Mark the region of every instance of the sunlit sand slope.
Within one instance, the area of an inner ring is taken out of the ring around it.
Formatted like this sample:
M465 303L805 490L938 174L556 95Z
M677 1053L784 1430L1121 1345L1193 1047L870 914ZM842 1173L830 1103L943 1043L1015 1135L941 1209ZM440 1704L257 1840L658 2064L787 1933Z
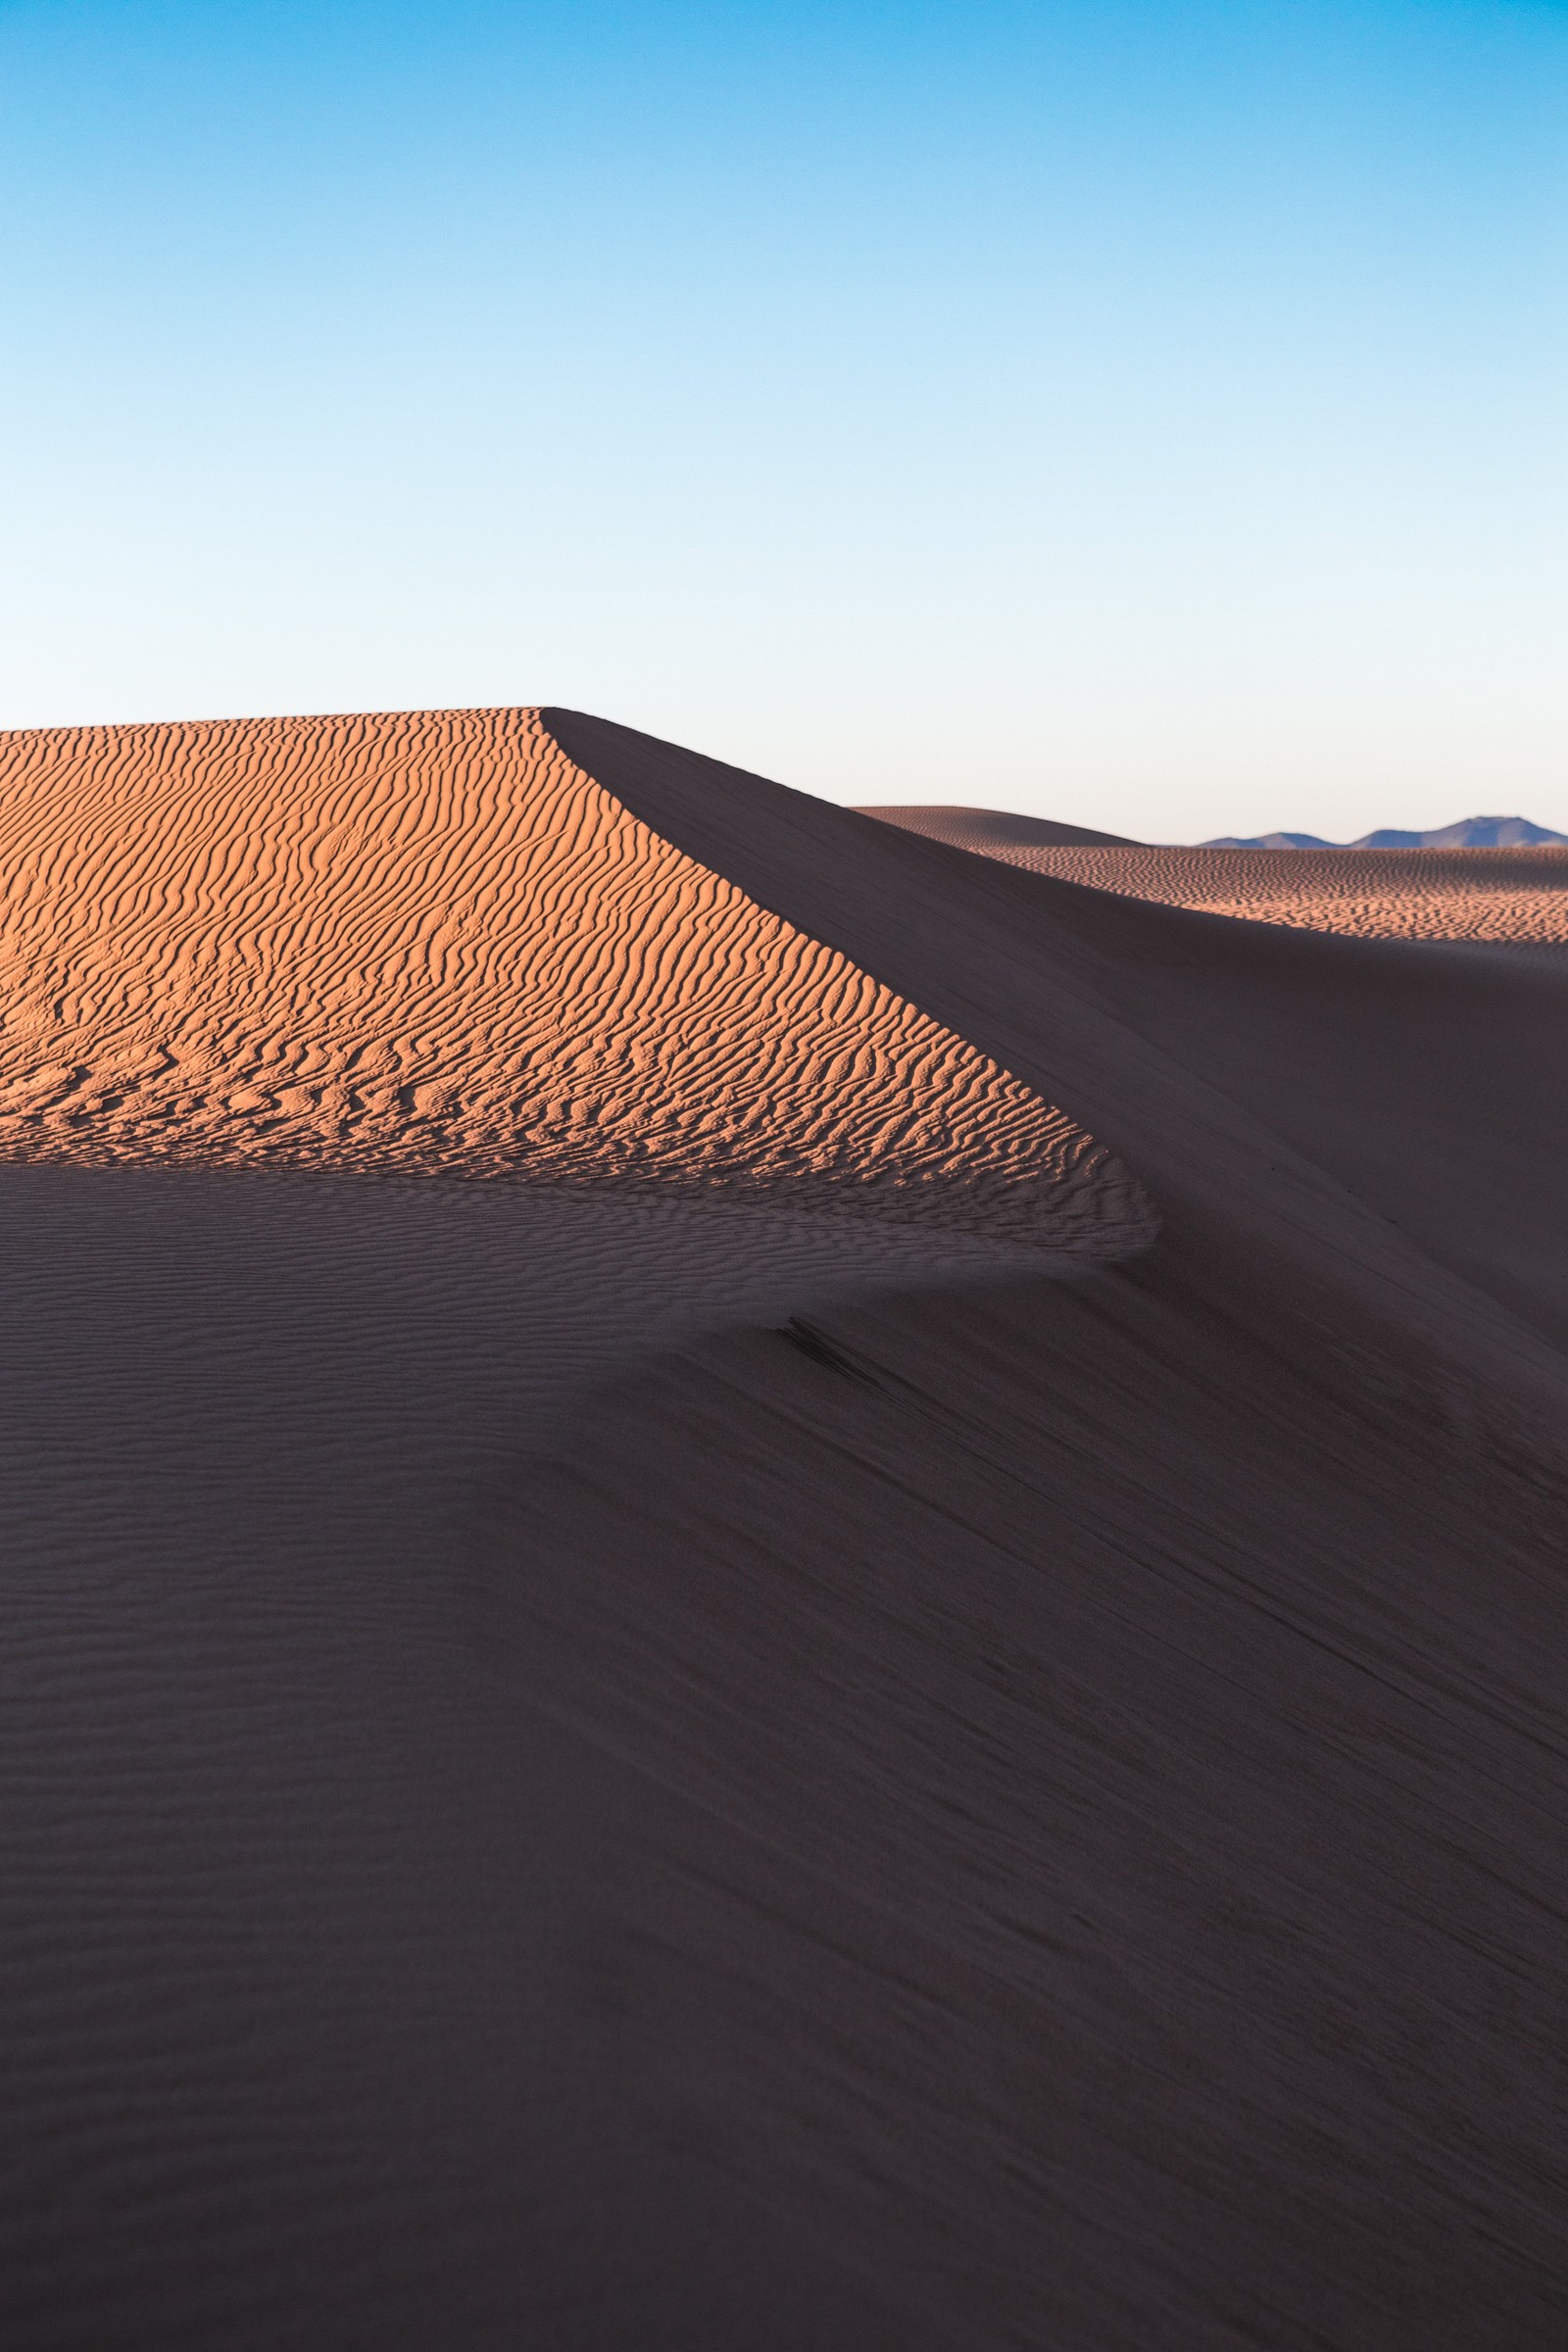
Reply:
M867 808L863 813L1023 868L1102 890L1209 912L1350 936L1466 941L1492 945L1558 947L1568 942L1568 850L1553 847L1501 850L1261 850L1142 845L1099 846L1063 827L1034 827L1034 820L998 818L984 810Z
M273 1164L661 1184L682 1190L788 1191L795 1205L833 1200L1101 1256L1147 1242L1152 1219L1135 1184L1072 1120L858 967L667 844L575 766L526 710L20 733L0 741L0 862L8 883L0 928L0 1152L11 1158Z

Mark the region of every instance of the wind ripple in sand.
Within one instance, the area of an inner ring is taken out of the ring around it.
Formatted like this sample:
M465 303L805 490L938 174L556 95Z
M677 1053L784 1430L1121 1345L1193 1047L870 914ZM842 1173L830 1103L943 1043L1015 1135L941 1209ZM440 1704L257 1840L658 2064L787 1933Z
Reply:
M1147 1244L1153 1216L1127 1171L1067 1116L860 969L661 839L564 756L534 711L502 710L29 732L0 739L0 857L7 888L0 927L0 1151L10 1158L309 1166L725 1189L871 1210L1099 1260Z
M1457 941L1489 946L1559 949L1568 944L1568 850L1550 847L1508 850L1259 850L1072 842L1069 828L956 807L864 808L861 813L1024 869L1107 892L1234 917L1351 936Z

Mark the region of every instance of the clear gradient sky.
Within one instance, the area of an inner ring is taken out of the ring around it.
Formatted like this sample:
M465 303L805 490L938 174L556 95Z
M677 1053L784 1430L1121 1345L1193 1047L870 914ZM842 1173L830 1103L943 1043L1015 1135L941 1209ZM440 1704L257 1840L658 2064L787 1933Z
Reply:
M1160 840L1287 826L1338 837L1488 810L1568 825L1568 5L963 2L959 5L446 0L0 0L0 725L546 700L592 709L841 800L952 800L1029 809Z

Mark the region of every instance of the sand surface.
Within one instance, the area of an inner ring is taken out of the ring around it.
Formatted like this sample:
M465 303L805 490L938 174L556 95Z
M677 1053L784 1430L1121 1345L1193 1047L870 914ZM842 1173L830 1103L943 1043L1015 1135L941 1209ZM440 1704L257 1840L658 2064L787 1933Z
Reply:
M546 710L8 738L6 1123L0 1181L7 1780L0 2313L6 2340L30 2347L1555 2347L1567 2299L1568 1372L1568 975L1554 957L1199 913L872 821L581 714Z
M1568 848L1394 850L1340 848L1283 850L1120 844L1037 820L936 806L867 808L864 813L942 842L1082 886L1245 919L1368 938L1435 939L1557 950L1568 943Z
M866 807L861 812L954 846L993 855L1063 846L1132 848L1141 846L1124 837L1031 816L956 805L918 804L904 806Z
M768 1196L983 1228L1096 1256L1147 1240L1148 1206L1080 1127L869 975L662 840L563 754L529 710L13 734L0 745L0 856L9 881L0 930L0 1147L10 1157L429 1172Z

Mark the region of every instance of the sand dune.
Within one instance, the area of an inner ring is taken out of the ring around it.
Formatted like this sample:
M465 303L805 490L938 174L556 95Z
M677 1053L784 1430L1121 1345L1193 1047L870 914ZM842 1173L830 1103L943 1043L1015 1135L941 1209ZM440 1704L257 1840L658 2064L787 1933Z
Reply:
M867 975L659 839L564 757L530 711L490 711L13 735L0 750L0 853L10 881L0 938L0 1149L13 1157L348 1167L589 1182L653 1180L664 1191L726 1188L956 1223L1093 1256L1142 1245L1152 1228L1134 1185L1075 1124Z
M8 1776L0 2303L8 2342L44 2348L808 2347L1555 2348L1568 2290L1562 1884L1568 1873L1568 1262L1557 1171L1568 1147L1568 978L1556 958L1228 918L1069 879L821 803L595 718L552 710L12 739L9 1066L83 1072L5 1129L0 1200ZM121 1097L102 1074L142 1036L163 1057ZM365 1037L391 1056L375 1097L355 1079Z
M957 806L923 804L919 805L865 807L861 812L949 844L986 854L1002 854L1008 850L1063 847L1141 847L1124 837L1014 813Z
M1552 848L1451 850L1268 849L1093 845L1084 840L1045 839L1007 831L989 811L866 809L864 813L1033 871L1098 890L1252 920L1367 938L1446 939L1496 946L1561 947L1568 939L1568 850ZM935 813L941 825L912 821Z

